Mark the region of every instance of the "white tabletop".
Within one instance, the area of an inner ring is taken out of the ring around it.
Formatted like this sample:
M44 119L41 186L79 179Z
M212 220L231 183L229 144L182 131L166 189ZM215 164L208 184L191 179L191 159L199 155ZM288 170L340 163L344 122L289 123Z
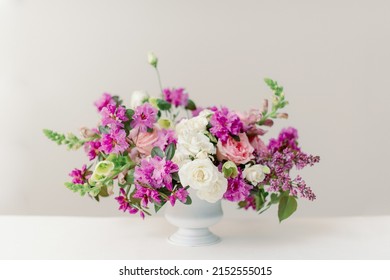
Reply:
M205 247L180 247L169 244L165 239L176 229L160 217L153 217L145 220L130 218L108 218L40 216L0 216L0 259L390 259L390 216L322 218L292 218L280 224L276 220L264 219L235 219L226 217L218 224L212 227L212 231L223 238L221 243Z

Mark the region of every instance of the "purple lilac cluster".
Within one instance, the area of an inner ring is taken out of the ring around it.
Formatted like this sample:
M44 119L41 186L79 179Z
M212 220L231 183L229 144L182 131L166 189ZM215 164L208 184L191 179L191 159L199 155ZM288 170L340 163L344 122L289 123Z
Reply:
M184 88L167 88L163 90L163 94L165 101L166 101L177 107L180 106L187 106L189 98L187 93L186 93Z
M220 110L215 107L211 108L214 113L211 118L210 121L211 126L210 131L211 133L221 140L222 143L226 143L230 135L236 136L243 131L243 124L238 115L234 113L229 111L226 107L222 107Z
M267 190L270 192L289 191L290 195L295 196L299 196L313 201L316 197L315 195L300 176L297 176L294 180L290 176L290 171L294 166L300 169L308 165L312 166L312 165L320 161L318 156L307 155L299 151L294 150L288 147L281 152L277 151L273 153L271 159L266 163L270 168L272 172L268 178L269 186Z

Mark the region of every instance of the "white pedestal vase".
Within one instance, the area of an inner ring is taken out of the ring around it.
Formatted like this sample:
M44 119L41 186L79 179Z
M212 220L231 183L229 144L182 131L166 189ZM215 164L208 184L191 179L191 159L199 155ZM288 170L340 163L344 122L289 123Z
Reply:
M192 201L192 205L185 205L178 201L176 203L174 207L167 203L165 211L165 217L169 223L173 224L179 228L175 233L168 238L169 242L175 245L186 246L203 246L215 244L220 242L220 238L211 232L208 227L212 226L221 220L223 216L223 213L220 200L215 203L211 203L199 199L193 191L190 191Z

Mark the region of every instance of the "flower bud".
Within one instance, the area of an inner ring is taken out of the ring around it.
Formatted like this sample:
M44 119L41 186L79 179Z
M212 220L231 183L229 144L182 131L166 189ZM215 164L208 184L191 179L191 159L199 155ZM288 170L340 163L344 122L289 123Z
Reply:
M148 100L149 96L149 94L148 93L144 91L138 90L139 91L134 91L131 96L130 103L130 107L131 109L135 109L137 107L141 105L146 101Z
M272 127L274 123L272 119L266 119L263 124L266 126L271 127Z
M278 113L277 116L277 118L286 119L288 118L288 114L286 113Z
M158 125L159 124L161 128L165 128L166 129L170 128L171 124L170 120L162 118L161 117L158 121Z
M154 67L157 68L158 59L156 55L152 52L149 52L148 55L148 63Z
M238 169L235 163L231 161L226 161L228 162L225 162L222 168L223 173L226 179L227 178L233 178L237 177L238 173Z
M81 129L80 127L80 134L85 138L90 138L95 136L96 134L97 133L92 130L86 127L82 127Z
M262 108L262 112L268 112L268 100L266 99L263 100Z
M157 101L158 99L154 97L150 97L152 98L148 98L150 99L148 100L151 105L157 109L159 109L157 103Z
M113 162L105 160L107 161L102 161L97 164L94 171L94 174L103 175L107 176L114 168L115 166Z

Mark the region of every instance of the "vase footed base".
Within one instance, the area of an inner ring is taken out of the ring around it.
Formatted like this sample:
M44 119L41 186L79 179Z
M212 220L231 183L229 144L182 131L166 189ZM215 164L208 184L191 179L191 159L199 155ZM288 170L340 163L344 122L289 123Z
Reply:
M195 247L212 245L220 242L221 241L220 237L219 237L214 234L207 228L179 228L177 232L176 232L168 238L168 242L174 245Z

